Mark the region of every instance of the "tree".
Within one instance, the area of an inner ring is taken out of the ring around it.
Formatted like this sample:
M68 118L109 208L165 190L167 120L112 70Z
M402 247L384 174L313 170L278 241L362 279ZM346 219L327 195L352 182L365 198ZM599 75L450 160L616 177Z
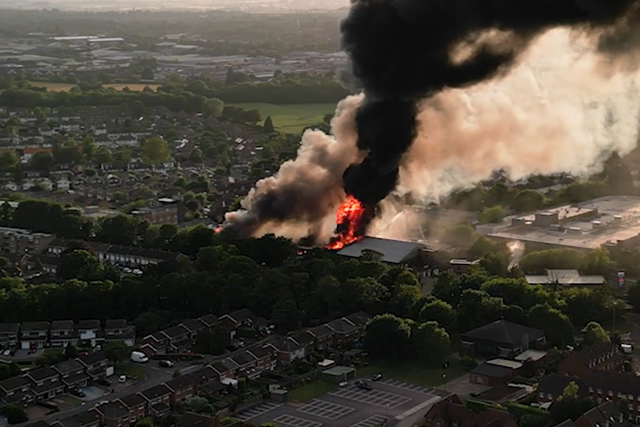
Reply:
M274 305L271 318L278 328L284 331L289 331L297 329L300 325L301 313L293 299L283 299L285 300L280 300Z
M102 264L96 256L84 250L74 250L62 254L57 269L57 276L63 280L77 279L87 281L100 280L103 275L104 269Z
M591 400L592 399L580 399L578 393L579 389L575 382L570 382L565 388L562 394L550 408L550 411L553 417L556 422L561 422L568 419L575 420L588 410L595 406Z
M65 348L65 357L68 359L74 359L78 357L78 352L77 348L73 345L69 343Z
M10 404L3 407L0 413L6 417L9 424L17 424L28 421L27 415L23 407L19 405L14 404Z
M154 73L152 69L148 67L144 69L141 74L141 79L143 80L150 81L154 80Z
M546 337L552 345L562 345L571 343L573 340L573 326L568 316L557 309L553 308L548 304L540 304L533 307L529 311L528 316L530 326L540 329L545 332Z
M19 159L15 152L9 151L11 152L5 152L0 155L0 171L5 172L9 172L13 171L18 164L19 163Z
M195 148L190 152L189 156L189 160L195 163L202 163L203 159L203 155L202 150L198 149L200 148Z
M106 147L104 146L100 146L95 152L94 158L95 162L99 164L103 164L112 162L113 158L111 151Z
M520 191L513 200L512 205L512 209L517 212L526 212L535 211L543 207L545 203L545 196L541 193L537 191L529 189Z
M159 137L151 137L144 141L141 146L141 156L144 162L151 165L157 165L165 162L169 160L171 152L167 143L165 140Z
M138 316L135 320L135 324L137 333L141 336L146 336L154 333L161 329L164 322L162 318L157 314L153 312L144 312Z
M584 335L583 340L584 344L589 345L599 343L610 343L611 341L609 334L606 331L599 323L591 321L587 324L583 330Z
M410 341L411 329L409 325L402 319L390 314L376 316L370 321L366 328L366 333L364 341L364 347L371 357L375 359L394 359L406 354Z
M116 364L127 359L131 353L131 348L123 342L108 342L103 345L103 350L105 357Z
M627 298L630 304L638 311L640 310L640 282L635 282L637 283L632 284L627 291Z
M475 233L473 227L467 224L458 224L460 225L455 225L445 228L440 239L442 243L450 246L464 248L471 246L474 241L475 241L474 236Z
M601 275L606 277L616 271L616 266L610 257L606 248L599 248L598 249L592 250L584 257L580 270L585 274L590 275Z
M495 206L488 208L484 209L478 216L478 220L480 224L496 223L500 223L505 217L507 213L502 206Z
M431 365L438 364L446 357L451 344L449 335L444 329L439 326L437 322L429 321L421 324L413 328L411 332L411 349L417 359Z
M209 98L203 103L202 113L207 116L219 117L222 113L224 107L224 103L220 99L214 98Z
M456 313L451 305L441 300L434 298L423 305L419 313L419 318L421 322L435 321L437 323L448 331L454 330L456 322Z
M51 153L43 151L41 151L34 154L29 161L29 165L34 169L40 171L47 171L52 167L54 163L54 159Z
M264 122L263 127L264 131L267 133L271 133L275 132L275 129L272 121L271 116L267 116L267 117Z

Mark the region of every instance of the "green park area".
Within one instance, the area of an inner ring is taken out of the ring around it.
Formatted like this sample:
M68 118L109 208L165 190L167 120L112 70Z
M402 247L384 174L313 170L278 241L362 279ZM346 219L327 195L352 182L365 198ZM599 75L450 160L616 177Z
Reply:
M335 390L337 389L337 385L321 379L315 381L289 391L289 399L300 402L307 402L313 399Z
M307 104L299 104L279 105L267 103L235 103L231 105L247 110L258 109L263 119L271 115L274 126L278 131L288 133L299 133L307 126L317 124L322 122L325 115L334 113L336 108L336 104L327 103Z
M369 378L375 374L382 373L385 378L396 380L425 387L436 387L460 377L466 372L462 367L458 358L449 358L449 366L446 370L439 367L435 368L426 366L415 362L395 363L387 363L381 362L373 363L366 367L357 369L357 376L363 378Z

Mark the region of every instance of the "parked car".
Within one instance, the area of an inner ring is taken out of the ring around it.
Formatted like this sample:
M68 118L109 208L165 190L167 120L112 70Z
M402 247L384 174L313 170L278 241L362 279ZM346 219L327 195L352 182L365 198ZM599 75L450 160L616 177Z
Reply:
M96 382L100 385L106 386L110 386L111 385L111 381L108 379L104 378L99 380Z
M169 360L160 360L159 362L159 366L162 367L166 368L170 368L174 366L173 362L172 362Z
M359 389L368 390L372 390L372 388L367 382L360 380L355 383L356 385Z
M84 392L76 388L74 388L69 390L70 393L78 397L84 397L86 396Z
M374 374L371 378L371 381L378 381L383 379L383 375L380 373L376 373L378 374Z
M121 384L126 382L127 380L127 376L125 375L120 375L119 379L119 383L121 383Z
M5 350L4 350L2 354L4 355L2 356L11 356L11 349L7 349Z
M32 347L33 348L29 348L28 353L29 354L33 354L37 352L37 349Z

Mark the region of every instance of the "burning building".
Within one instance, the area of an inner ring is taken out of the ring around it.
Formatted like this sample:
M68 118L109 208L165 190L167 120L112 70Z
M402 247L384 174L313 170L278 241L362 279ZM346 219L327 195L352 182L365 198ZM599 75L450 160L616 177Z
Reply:
M284 163L276 175L260 181L243 202L241 211L227 213L224 227L235 227L242 235L255 236L272 233L337 250L361 238L377 221L385 221L384 205L392 194L409 195L415 200L431 201L490 177L495 170L503 170L513 180L536 174L568 173L577 176L594 173L611 153L627 154L637 146L640 103L639 51L640 41L640 0L522 0L518 1L352 0L349 13L341 25L343 48L350 60L350 69L344 73L344 82L361 95L349 97L338 104L330 136L318 131L308 131L303 135L297 159Z

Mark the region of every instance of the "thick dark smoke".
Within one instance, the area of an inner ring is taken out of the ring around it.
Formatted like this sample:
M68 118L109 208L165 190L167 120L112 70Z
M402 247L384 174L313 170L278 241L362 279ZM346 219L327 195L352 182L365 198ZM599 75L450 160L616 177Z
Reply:
M588 30L609 27L600 44L601 50L622 49L616 40L622 38L628 41L630 33L636 31L638 0L353 0L349 15L342 23L342 44L351 61L350 81L366 95L356 114L359 149L368 154L363 162L349 167L343 175L345 190L367 205L375 205L387 196L397 185L400 161L417 134L416 103L446 88L463 88L494 77L508 71L518 57L538 35L553 27L566 26ZM626 19L623 26L613 26ZM453 54L462 48L458 58Z

